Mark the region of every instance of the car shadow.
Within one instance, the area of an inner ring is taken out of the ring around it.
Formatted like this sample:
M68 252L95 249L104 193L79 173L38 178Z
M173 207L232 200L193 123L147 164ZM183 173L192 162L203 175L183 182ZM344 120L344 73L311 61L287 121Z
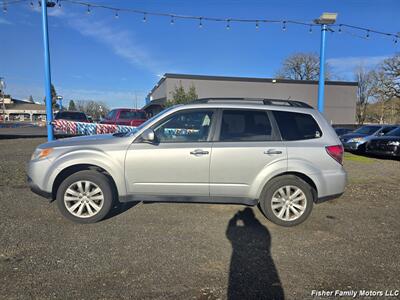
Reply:
M284 299L284 294L278 274L270 252L271 244L271 236L268 229L257 220L251 208L246 208L238 212L230 219L226 232L226 236L230 240L232 247L232 254L230 264L229 281L227 294L229 299Z
M133 207L137 205L142 202L128 202L124 203L119 202L115 203L110 211L107 215L102 221L115 217L127 211Z

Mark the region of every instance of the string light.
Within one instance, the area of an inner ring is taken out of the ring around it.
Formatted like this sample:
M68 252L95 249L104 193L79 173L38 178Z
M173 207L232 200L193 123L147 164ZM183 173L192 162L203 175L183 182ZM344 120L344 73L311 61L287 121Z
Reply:
M246 19L232 18L224 18L184 15L179 15L168 13L156 12L152 12L134 9L113 7L111 6L88 2L84 0L56 0L55 2L51 1L47 2L54 6L56 2L61 9L61 1L67 2L74 5L87 6L87 14L91 14L91 9L96 8L114 11L115 13L115 17L118 18L121 11L137 14L143 14L143 22L147 22L147 15L163 17L171 17L171 24L175 24L175 19L190 20L198 20L199 28L203 28L203 21L226 22L226 29L230 30L230 22L233 21L236 23L254 23L257 31L259 28L260 22L269 23L281 23L283 32L287 30L287 25L291 24L299 26L308 26L310 34L313 30L314 23L291 20ZM370 39L371 34L384 36L392 39L396 45L400 37L397 33L391 33L379 31L374 29L361 27L348 24L332 24L327 26L330 28L338 27L337 33L342 33L344 27L355 31L367 33L363 38ZM7 6L11 4L15 4L24 2L28 2L28 0L0 0L0 5L3 4L3 14L8 12ZM29 4L34 8L34 1L30 0ZM39 7L41 7L41 0L38 1ZM362 37L361 35L353 35L355 36Z

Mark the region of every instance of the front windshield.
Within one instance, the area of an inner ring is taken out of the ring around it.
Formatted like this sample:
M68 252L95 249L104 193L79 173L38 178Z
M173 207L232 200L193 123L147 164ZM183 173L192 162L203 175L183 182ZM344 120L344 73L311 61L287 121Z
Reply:
M385 136L399 136L400 138L400 127L397 128L392 130L385 134Z
M163 115L175 107L177 106L173 106L163 110L154 116L150 118L140 125L135 128L131 129L133 130L125 133L117 133L113 135L117 136L124 136L131 135L135 133L140 130L146 126L154 120L159 117Z
M372 126L362 126L362 127L354 131L354 133L364 134L367 135L371 135L380 129L378 128L380 127Z

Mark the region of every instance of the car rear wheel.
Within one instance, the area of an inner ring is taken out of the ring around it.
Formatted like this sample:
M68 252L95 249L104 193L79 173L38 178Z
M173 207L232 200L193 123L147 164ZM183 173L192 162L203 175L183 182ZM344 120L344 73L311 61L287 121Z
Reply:
M313 205L313 198L312 187L307 183L298 177L291 175L285 175L272 179L265 187L261 197L260 198L260 208L266 217L275 224L288 227L297 225L305 221L311 213Z
M63 181L57 191L57 204L60 211L66 218L78 223L93 223L99 221L105 217L111 209L113 201L113 196L111 184L106 176L100 172L89 170L85 170L72 174Z

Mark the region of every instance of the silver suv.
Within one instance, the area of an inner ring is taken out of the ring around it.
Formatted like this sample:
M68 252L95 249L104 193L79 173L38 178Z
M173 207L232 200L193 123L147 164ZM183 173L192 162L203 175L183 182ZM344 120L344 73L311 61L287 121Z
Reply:
M109 212L114 201L125 202L132 201L197 202L258 205L267 218L278 225L291 226L301 223L310 215L314 203L337 197L343 193L346 183L346 174L342 166L343 148L335 132L322 115L303 102L253 99L202 99L190 104L171 107L145 122L132 133L69 138L50 142L40 145L33 154L28 167L28 181L33 192L57 201L61 213L67 218L80 223L91 223L103 219Z

